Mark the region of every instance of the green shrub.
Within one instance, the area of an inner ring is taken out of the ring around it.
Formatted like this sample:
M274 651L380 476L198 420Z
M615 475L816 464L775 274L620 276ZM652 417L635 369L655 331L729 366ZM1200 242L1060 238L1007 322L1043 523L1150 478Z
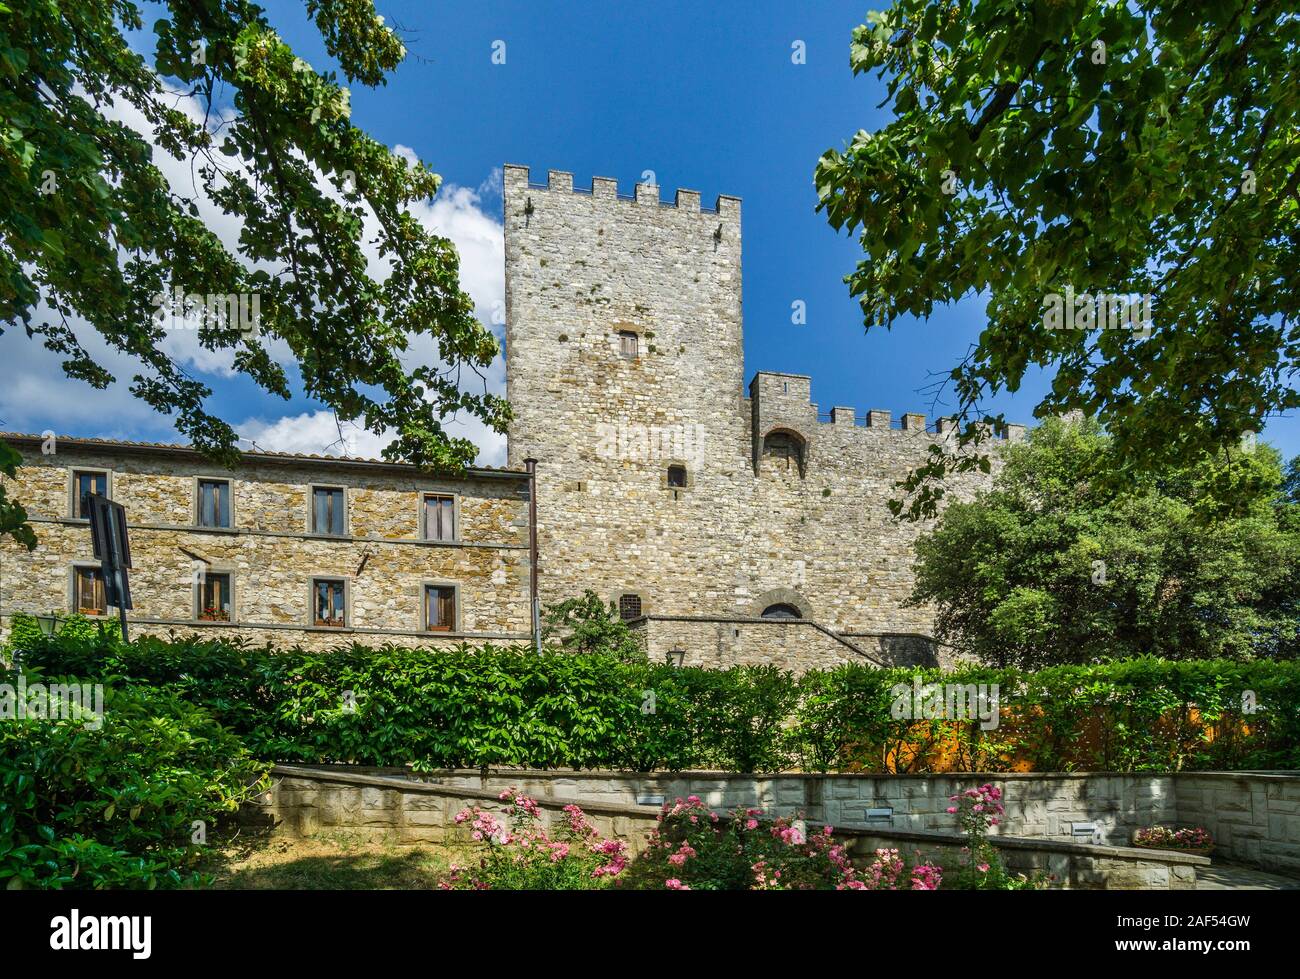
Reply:
M80 613L65 617L59 617L57 636L67 640L94 641L111 638L120 638L121 630L119 621L93 621ZM36 617L22 612L15 612L11 618L10 634L6 645L8 651L26 649L45 638Z
M1149 658L1036 671L972 666L950 671L848 665L798 676L772 667L680 668L603 653L549 651L539 656L524 647L467 646L441 651L353 645L326 653L194 640L172 642L146 637L128 645L109 637L35 637L28 643L25 660L51 674L117 678L114 682L164 687L209 710L261 759L290 762L414 765L424 769L494 766L609 768L634 770L712 768L736 771L907 771L1285 769L1300 769L1300 662L1169 661ZM1001 709L996 728L972 719L894 717L899 688L910 691L914 682L998 685Z
M105 691L103 716L96 730L83 719L8 718L0 726L0 886L49 888L174 887L202 880L195 868L203 852L193 841L198 820L207 833L215 833L220 821L257 793L268 766L255 761L235 736L222 728L206 710L170 693L137 686Z

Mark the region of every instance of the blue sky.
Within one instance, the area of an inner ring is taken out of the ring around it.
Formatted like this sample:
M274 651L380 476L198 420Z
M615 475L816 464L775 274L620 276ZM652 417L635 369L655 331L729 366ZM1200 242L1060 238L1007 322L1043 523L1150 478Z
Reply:
M698 190L707 203L722 192L743 197L746 378L762 368L812 375L814 399L824 411L835 405L941 414L950 403L934 404L930 384L962 358L984 324L982 300L974 299L868 336L843 280L861 255L854 240L834 232L816 210L812 171L822 151L842 145L858 129L884 125L883 88L873 77L853 77L847 65L850 35L872 5L864 1L594 4L501 0L380 0L377 9L406 35L410 55L384 88L352 90L353 121L387 145L409 147L450 184L429 220L465 248L465 283L483 310L499 295L501 272L491 236L499 231L501 201L489 181L504 161L529 165L539 180L548 168L567 170L585 187L593 175L616 177L625 193L651 169L666 200L678 186ZM306 449L329 427L306 398L283 402L219 372L202 376L213 384L215 409L268 446ZM113 400L123 411L97 410L95 396L75 418L32 402L33 390L0 395L0 418L7 427L147 438L170 438L170 423ZM268 18L300 55L319 69L329 62L299 0L270 0ZM989 401L1014 421L1029 422L1046 382L1035 376L1018 393ZM1263 434L1288 456L1300 453L1300 421L1275 420ZM795 299L807 303L807 325L792 325L789 312ZM484 437L484 462L500 462L501 441ZM795 40L806 46L806 64L791 63ZM505 65L492 62L495 41L505 41ZM11 329L0 342L0 356L16 342ZM363 440L357 450L369 455L376 447Z

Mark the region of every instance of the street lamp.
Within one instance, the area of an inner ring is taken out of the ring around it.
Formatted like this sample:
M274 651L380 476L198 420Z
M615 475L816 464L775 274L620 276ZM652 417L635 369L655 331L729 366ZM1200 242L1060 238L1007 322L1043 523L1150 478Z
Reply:
M52 613L48 615L39 615L34 617L42 634L47 637L52 637L57 634L59 625L64 621L56 614Z

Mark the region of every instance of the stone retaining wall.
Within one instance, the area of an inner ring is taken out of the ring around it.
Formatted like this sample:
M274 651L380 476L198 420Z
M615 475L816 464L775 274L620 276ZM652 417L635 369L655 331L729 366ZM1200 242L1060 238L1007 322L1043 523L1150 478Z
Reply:
M455 814L468 805L500 810L499 791L513 786L535 797L549 827L563 820L563 806L578 802L602 835L624 839L634 853L640 850L656 821L660 799L696 794L713 809L749 803L781 815L805 814L812 828L824 823L825 806L846 800L826 799L849 782L876 782L872 779L794 775L769 778L703 773L658 777L640 777L606 773L440 772L417 780L403 770L333 768L283 765L274 769L274 788L245 811L246 821L272 826L281 835L305 838L335 831L376 841L451 845L467 843L465 828L455 823ZM1194 889L1197 869L1210 861L1194 855L1052 839L1005 835L992 838L1011 870L1027 872L1040 870L1054 875L1061 886L1071 888L1142 889ZM867 858L877 847L894 847L952 864L963 841L947 815L944 828L913 829L831 821L854 855ZM900 801L930 800L947 789L947 777L938 777L930 790L916 791L928 779L896 777L914 790L896 795ZM1033 795L1011 779L1002 783L1034 804ZM1068 783L1069 776L1050 780Z
M489 800L505 788L518 788L539 800L579 801L584 806L609 806L620 815L636 814L639 800L697 795L714 810L757 805L773 815L796 816L841 827L891 832L945 832L955 829L948 797L971 786L988 781L1003 789L1006 818L992 833L1022 838L1127 848L1136 829L1154 824L1205 826L1217 840L1217 856L1277 873L1300 876L1300 774L1268 772L1144 774L1102 773L1021 773L909 775L831 775L787 774L764 776L711 772L636 774L611 772L462 770L433 772L420 778L430 788L482 793ZM410 776L405 769L354 769L352 773ZM868 818L868 809L892 809L888 819ZM1096 830L1089 839L1075 835L1086 823Z

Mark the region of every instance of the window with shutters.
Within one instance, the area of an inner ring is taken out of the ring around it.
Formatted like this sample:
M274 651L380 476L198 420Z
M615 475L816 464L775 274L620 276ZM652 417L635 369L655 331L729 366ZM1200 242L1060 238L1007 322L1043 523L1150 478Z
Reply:
M207 572L200 581L198 588L198 607L196 611L196 618L203 621L229 622L232 618L232 582L230 573L217 573Z
M425 494L423 510L423 535L425 540L440 541L453 541L457 539L455 497L450 495L432 494Z
M87 519L89 515L85 498L92 493L107 497L109 493L108 484L109 477L106 471L74 470L72 474L72 489L71 514L74 519Z
M430 631L457 631L456 587L448 585L427 585L425 589L425 630Z
M636 359L639 355L639 338L637 333L630 331L619 331L619 344L620 356L626 359Z
M84 615L106 615L107 611L104 577L100 568L89 566L74 567L73 600L75 612Z
M332 487L312 487L312 533L335 536L345 536L347 532L346 515L346 494L344 489Z
M340 579L313 578L312 587L313 615L312 620L314 625L320 627L343 628L346 624L346 582Z
M632 593L625 593L619 597L619 610L620 618L625 621L638 618L642 615L642 603L639 595Z
M231 528L230 483L226 480L199 479L197 486L197 525L201 527L216 528Z

